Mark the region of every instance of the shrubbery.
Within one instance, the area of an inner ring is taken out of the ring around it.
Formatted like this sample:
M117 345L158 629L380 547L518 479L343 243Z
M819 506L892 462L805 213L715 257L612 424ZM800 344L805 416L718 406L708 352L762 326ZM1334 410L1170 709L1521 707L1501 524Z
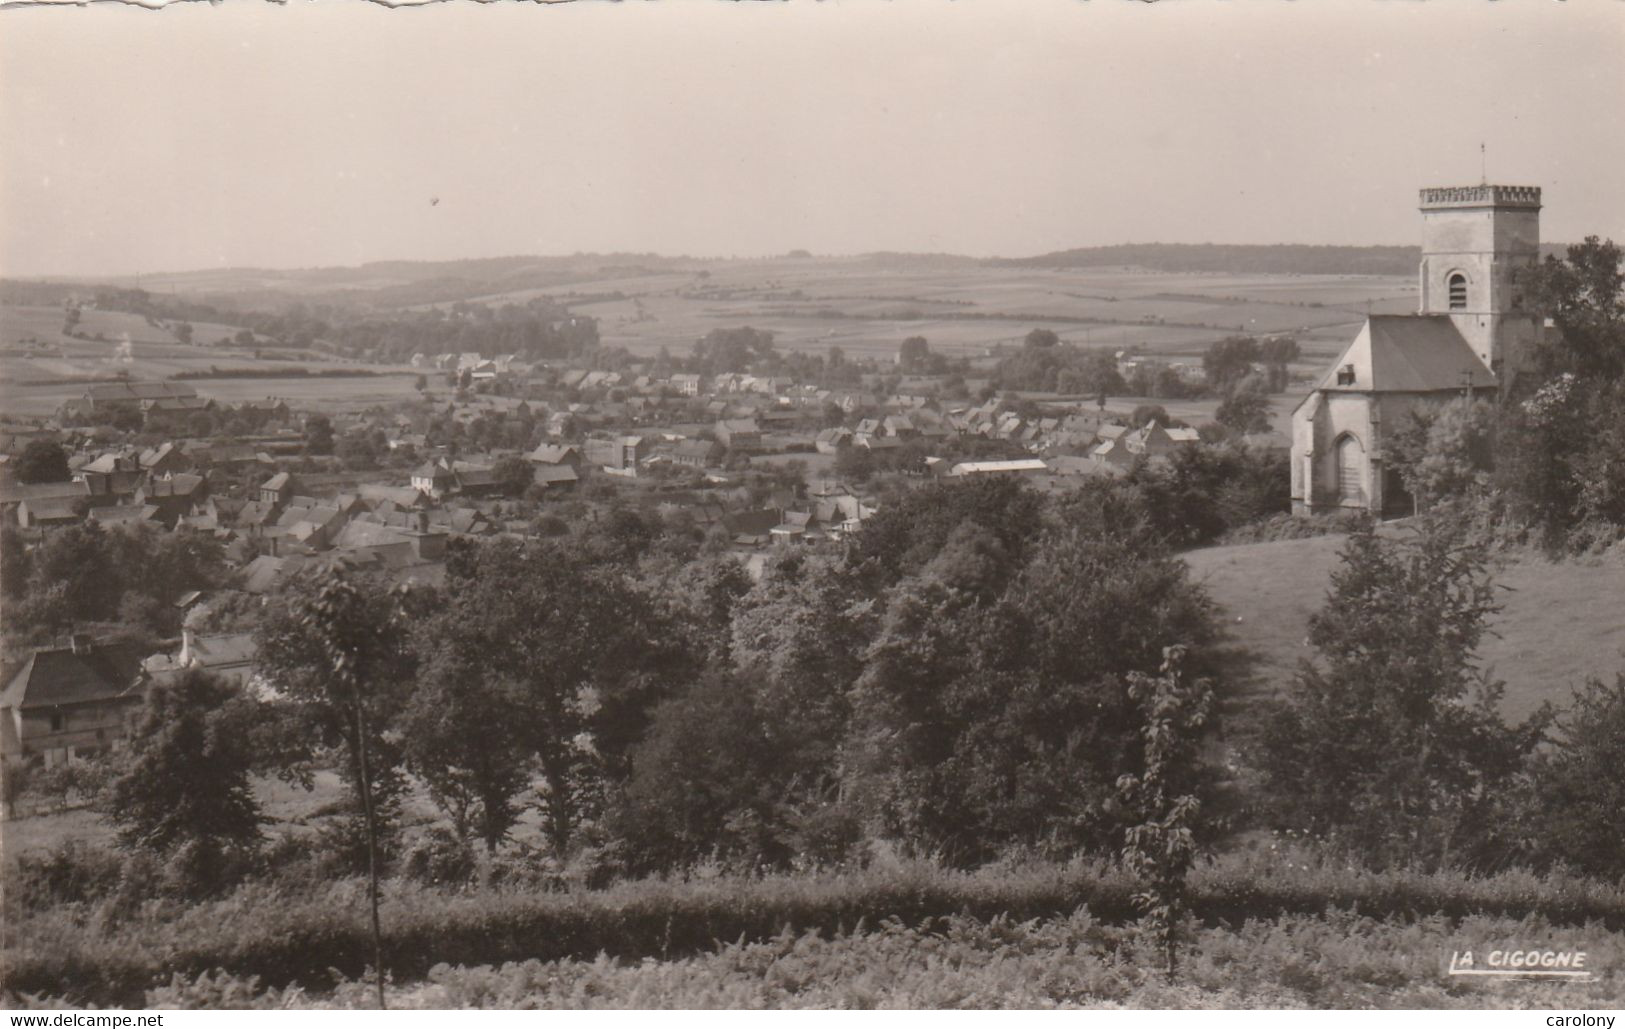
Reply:
M557 892L495 887L470 892L391 882L384 905L385 957L396 982L420 981L438 966L574 959L609 969L645 958L676 959L716 953L720 941L771 942L785 930L824 939L895 920L922 933L916 946L948 946L956 933L983 934L1005 959L1052 953L1042 934L1023 947L1021 922L1056 919L1086 907L1104 940L1135 941L1134 879L1103 864L1004 863L970 874L919 862L845 873L623 882L599 891ZM1199 931L1182 962L1187 985L1201 993L1235 983L1236 963L1247 969L1277 917L1340 957L1313 977L1320 1003L1333 1003L1349 979L1330 970L1358 954L1408 969L1439 997L1436 958L1450 947L1429 940L1526 939L1533 927L1565 926L1563 937L1598 954L1601 969L1625 926L1625 891L1557 874L1506 873L1476 878L1399 869L1378 873L1351 868L1311 851L1291 849L1271 854L1234 854L1197 867L1191 875L1191 909L1208 926L1253 924L1239 936L1211 928ZM214 989L238 1003L247 1000L239 980L256 975L265 987L332 988L333 974L358 979L368 963L367 929L358 899L365 885L349 880L284 887L252 883L217 901L138 909L123 919L103 921L95 911L65 907L8 918L7 990L86 1003L139 1005L155 1001L145 991L223 969L199 987L154 995L202 1005ZM1121 973L1143 983L1158 962L1151 939L1122 954ZM1410 978L1374 982L1360 1003L1374 1003ZM339 995L359 1006L372 1000L358 984L340 984ZM1316 960L1282 940L1280 957L1303 966ZM89 934L77 923L85 917L99 920L103 930ZM1327 908L1360 911L1360 916L1326 916ZM1618 981L1605 975L1602 985L1617 992ZM1005 928L977 929L970 920ZM1210 961L1229 963L1222 975Z

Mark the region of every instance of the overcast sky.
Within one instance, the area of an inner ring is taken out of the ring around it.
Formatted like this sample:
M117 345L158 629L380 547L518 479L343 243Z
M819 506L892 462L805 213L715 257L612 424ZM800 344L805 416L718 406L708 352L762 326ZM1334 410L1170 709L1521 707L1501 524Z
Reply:
M1118 242L1415 243L1417 188L1478 182L1483 141L1491 180L1544 187L1543 237L1570 242L1592 232L1625 240L1625 2L1435 0L1425 3L1126 0L725 2L435 4L395 11L359 0L230 1L149 10L112 4L0 11L0 274L89 274L234 266L301 267L391 259L624 251L709 255L900 250L1012 256Z

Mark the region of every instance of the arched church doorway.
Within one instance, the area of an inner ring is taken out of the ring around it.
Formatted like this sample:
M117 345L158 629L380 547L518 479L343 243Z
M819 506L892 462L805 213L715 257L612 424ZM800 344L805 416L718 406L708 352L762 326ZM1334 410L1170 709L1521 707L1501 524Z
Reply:
M1365 494L1363 488L1364 450L1356 437L1345 434L1338 439L1335 449L1339 505L1345 506L1364 506Z

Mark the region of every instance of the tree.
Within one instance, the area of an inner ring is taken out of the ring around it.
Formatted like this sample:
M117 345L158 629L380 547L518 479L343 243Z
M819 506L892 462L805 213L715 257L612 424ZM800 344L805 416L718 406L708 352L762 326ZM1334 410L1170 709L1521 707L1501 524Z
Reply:
M367 580L354 580L336 572L314 594L298 595L284 612L263 622L257 639L260 673L303 708L309 723L323 741L339 739L348 755L342 772L361 808L379 1007L384 1007L382 936L379 921L379 878L384 832L393 819L401 788L399 746L385 734L392 716L401 709L411 681L412 658L398 597Z
M925 367L931 355L928 341L922 336L912 336L903 340L900 346L898 365L905 373L916 373Z
M1390 463L1398 472L1405 489L1420 507L1451 499L1470 500L1481 496L1491 485L1495 457L1496 407L1489 400L1461 397L1434 412L1413 415L1411 424L1393 435Z
M1625 278L1621 268L1625 255L1611 239L1605 242L1594 235L1569 248L1563 261L1550 254L1544 263L1523 273L1518 280L1530 309L1553 319L1558 330L1537 354L1539 372L1546 378L1566 372L1588 380L1616 381L1625 375Z
M1183 646L1166 647L1160 674L1129 673L1129 695L1142 711L1143 771L1120 778L1117 785L1133 825L1125 833L1123 855L1126 865L1140 877L1145 887L1133 898L1164 947L1169 981L1175 980L1178 929L1189 911L1187 878L1196 858L1198 818L1201 809L1198 788L1204 766L1199 757L1204 731L1214 701L1210 682L1202 678L1188 683L1182 678Z
M1285 824L1333 835L1345 848L1371 863L1427 861L1443 866L1481 847L1503 790L1541 736L1551 715L1544 709L1518 727L1506 727L1496 707L1503 688L1484 674L1473 658L1488 616L1498 609L1482 545L1463 542L1454 519L1426 514L1412 539L1390 542L1368 525L1350 533L1327 605L1310 619L1309 639L1320 660L1303 663L1289 697L1270 714L1258 755L1270 796L1278 798L1277 816Z
M13 466L17 482L27 484L67 481L71 476L66 452L57 444L44 440L34 440L27 444Z
M1533 311L1552 318L1557 328L1536 351L1533 372L1520 378L1516 393L1503 405L1497 429L1495 483L1512 517L1535 529L1549 547L1576 549L1617 539L1625 529L1625 277L1620 273L1621 250L1612 243L1588 237L1584 244L1570 248L1566 261L1551 259L1517 279Z
M834 463L835 475L842 480L857 484L866 483L873 475L876 469L875 453L867 447L855 445L838 447Z
M1221 395L1229 393L1234 385L1252 373L1254 364L1260 357L1257 339L1244 336L1232 336L1211 344L1203 357L1204 372L1210 387Z
M1601 879L1616 879L1625 872L1625 822L1619 815L1625 808L1625 784L1618 772L1625 764L1625 673L1620 673L1611 684L1595 678L1575 693L1572 703L1558 723L1553 748L1537 757L1533 768L1535 817L1532 835L1540 851Z
M108 817L119 826L120 844L173 857L189 885L205 889L219 884L223 859L233 851L251 851L260 841L261 814L249 780L255 761L247 728L254 720L253 703L232 685L200 670L188 669L170 681L153 684L129 743L129 760L108 789Z
M1266 432L1270 427L1270 402L1263 383L1254 377L1239 381L1215 410L1215 421L1238 433Z
M1130 416L1130 425L1135 428L1139 428L1154 422L1159 425L1166 427L1172 424L1172 419L1164 407L1157 405L1144 404L1135 406Z
M1043 328L1035 328L1028 333L1024 340L1024 346L1029 349L1046 349L1056 347L1060 341L1058 336L1054 331Z
M540 806L544 830L556 854L566 855L581 818L599 801L605 777L622 774L629 747L644 733L648 709L694 668L693 656L674 640L645 597L632 588L617 564L593 565L579 548L504 540L478 545L449 564L445 603L422 638L434 641L430 671L504 698L505 722L518 736L510 742L493 729L500 747L513 746L539 772L543 786ZM478 755L470 753L457 766L475 772ZM479 735L463 738L465 749L484 746Z
M712 673L654 709L649 730L631 753L631 775L610 820L615 835L629 847L627 866L634 871L663 870L712 856L754 872L765 864L781 864L790 856L789 831L780 792L789 772L764 724L771 718L744 683L722 673Z
M408 767L423 780L434 803L450 818L455 836L462 842L476 835L492 853L509 834L521 811L515 797L529 784L527 757L519 726L512 717L515 698L499 683L492 682L466 661L437 647L437 632L445 628L442 618L425 623L418 648L423 657L421 675L401 721Z
M1265 365L1267 377L1267 390L1272 393L1280 393L1286 389L1289 379L1288 366L1300 356L1300 346L1294 338L1282 336L1270 336L1262 342L1259 349L1259 358Z
M1155 670L1164 648L1182 640L1204 647L1213 635L1208 604L1181 562L1161 555L1139 519L1115 512L1095 523L1059 521L1023 550L1014 575L1002 535L990 529L961 528L921 571L894 586L853 695L850 792L878 830L919 851L938 852L957 864L983 861L1014 844L1058 853L1116 851L1124 828L1116 799L1118 777L1140 770L1133 738L1139 720L1124 679L1129 672Z
M194 327L190 322L182 321L176 323L173 330L175 337L180 343L190 345L193 339Z
M534 480L534 472L530 464L523 457L508 457L500 460L493 466L493 474L506 495L513 497L523 496Z
M305 420L305 453L313 455L325 455L334 453L335 435L331 420L325 415L313 415Z

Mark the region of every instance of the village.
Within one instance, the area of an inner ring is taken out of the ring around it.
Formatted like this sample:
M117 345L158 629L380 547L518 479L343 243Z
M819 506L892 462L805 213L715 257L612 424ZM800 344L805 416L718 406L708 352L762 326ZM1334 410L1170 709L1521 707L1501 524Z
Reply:
M650 375L640 364L618 373L465 353L413 359L451 386L442 402L427 393L412 413L379 411L332 416L299 411L280 398L220 406L183 382L135 381L90 385L44 424L4 426L0 515L28 538L89 521L104 529L139 526L166 533L200 533L218 542L235 578L229 591L257 597L319 581L341 567L401 583L443 583L448 540L544 536L568 530L567 519L594 519L606 506L631 505L684 528L737 558L756 577L774 547L833 547L881 509L887 495L941 478L1018 477L1039 490L1066 490L1081 477L1121 475L1137 461L1156 461L1203 442L1198 432L1153 411L1108 408L1103 399L996 397L985 380L957 379L946 396L943 376L867 372L851 390L743 373ZM64 646L36 653L28 667L38 675L50 660L77 662L77 674L51 679L73 694L73 717L26 718L29 708L57 708L64 702L22 672L9 677L2 743L7 757L59 762L102 753L122 737L147 677L194 666L251 678L253 634L199 635L188 629L159 653L105 660L82 632ZM9 471L27 446L39 439L71 451L64 481L20 484ZM246 433L188 436L197 415ZM171 600L183 613L221 598L192 590ZM1283 451L1285 437L1263 431L1246 437L1247 446ZM110 442L115 421L144 443ZM1144 360L1125 356L1121 372L1131 375Z

